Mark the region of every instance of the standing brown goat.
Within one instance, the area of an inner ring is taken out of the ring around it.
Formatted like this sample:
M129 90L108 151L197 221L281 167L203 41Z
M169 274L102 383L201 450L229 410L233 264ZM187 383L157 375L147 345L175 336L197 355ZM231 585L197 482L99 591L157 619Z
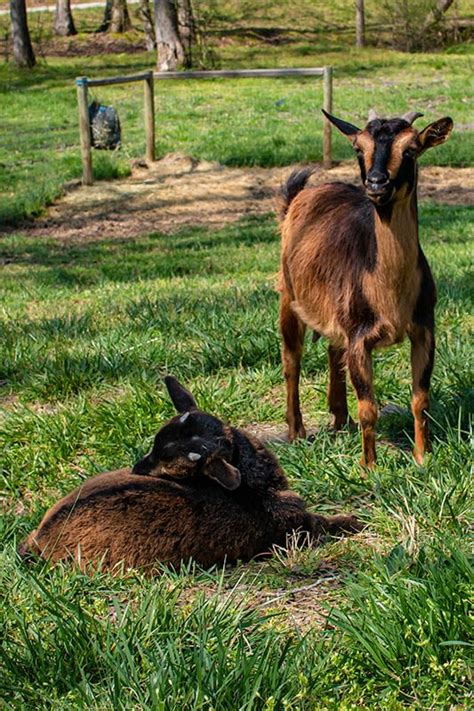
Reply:
M362 465L372 466L375 461L375 429L377 410L374 397L371 353L373 349L401 342L407 333L410 339L413 389L412 409L415 420L415 438L414 457L419 464L429 446L427 418L429 388L434 356L434 310L436 299L435 285L418 237L416 158L426 150L447 140L454 124L448 116L434 122L418 133L411 123L422 114L412 112L401 118L381 119L372 113L364 130L323 112L327 118L350 140L357 154L364 188L337 182L315 187L306 187L311 170L293 172L282 191L280 216L282 233L280 326L283 339L282 359L287 388L287 418L290 440L305 436L299 401L298 389L303 342L306 326L329 339L329 408L334 417L334 427L339 428L348 421L345 366L347 366L358 400L358 412L363 442Z

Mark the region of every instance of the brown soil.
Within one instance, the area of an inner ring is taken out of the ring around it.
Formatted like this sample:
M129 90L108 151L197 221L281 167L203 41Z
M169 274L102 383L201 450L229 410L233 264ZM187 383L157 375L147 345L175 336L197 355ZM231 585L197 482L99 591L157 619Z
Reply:
M265 214L274 210L275 191L291 171L291 167L265 169L261 168L228 168L215 163L199 161L180 154L170 154L148 168L138 163L129 179L97 182L92 187L70 186L68 192L49 209L46 215L24 226L24 232L33 236L49 236L68 241L90 241L106 238L126 239L152 232L174 233L182 227L199 225L217 228L245 216ZM424 167L421 172L419 198L452 205L474 204L474 168ZM353 162L344 162L328 171L317 166L311 183L317 184L334 181L359 181L358 171Z
M75 38L51 37L42 41L40 55L44 57L88 57L122 53L130 55L146 51L146 43L144 38L137 37L136 35L119 37L105 33L93 33L79 39Z
M31 8L41 6L48 6L55 7L55 0L27 0L27 8ZM74 11L74 6L78 4L93 3L99 2L99 0L71 0L71 7ZM0 0L0 9L8 8L9 3L4 0ZM105 0L103 4L105 5Z
M87 57L121 53L129 55L146 51L145 39L135 32L121 36L92 32L86 35L67 37L48 36L41 39L41 42L33 42L36 58L57 57ZM0 56L11 57L13 52L11 36L0 37Z
M242 602L246 607L259 608L262 612L279 615L276 620L290 628L295 628L304 633L311 628L328 628L328 610L338 604L341 592L347 582L348 574L351 566L346 563L341 567L338 558L350 559L350 552L353 547L362 548L378 554L386 553L387 544L378 536L367 528L354 536L339 539L332 544L337 548L333 556L327 547L319 557L318 548L309 549L294 549L290 540L287 550L279 549L273 557L260 562L255 560L229 574L229 578L222 591L223 596L230 595L236 605ZM184 589L180 596L180 604L189 605L199 593L207 599L218 591L216 584L190 586ZM253 574L257 583L267 575L271 578L276 574L281 576L281 587L271 589L252 582ZM243 573L244 568L248 574L240 583L235 584L235 577Z

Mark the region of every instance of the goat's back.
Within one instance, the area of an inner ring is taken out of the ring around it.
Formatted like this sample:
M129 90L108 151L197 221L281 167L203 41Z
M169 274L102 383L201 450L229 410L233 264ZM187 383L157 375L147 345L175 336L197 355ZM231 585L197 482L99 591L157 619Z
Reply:
M334 273L341 274L348 269L373 267L370 251L375 247L374 222L374 208L362 190L354 185L342 183L331 183L316 187L306 187L294 198L282 223L282 255L287 262L292 273L291 281L295 283L301 270L306 274L309 270L321 280L330 280L334 278Z
M182 561L192 559L206 567L226 561L248 560L257 554L270 550L273 544L284 545L286 534L297 528L311 528L311 520L300 497L290 491L270 492L265 499L247 490L233 495L212 484L202 486L147 476L134 475L125 469L99 475L88 480L61 500L47 512L39 526L19 549L22 555L37 554L54 561L69 558L75 559L82 567L100 562L104 568L111 568L121 562L127 567L151 567L159 561L178 567Z

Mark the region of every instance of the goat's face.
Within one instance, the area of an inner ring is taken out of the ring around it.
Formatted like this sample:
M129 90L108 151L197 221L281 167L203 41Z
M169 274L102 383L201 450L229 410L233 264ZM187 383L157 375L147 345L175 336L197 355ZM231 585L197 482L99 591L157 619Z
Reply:
M407 197L413 191L416 181L416 161L419 155L429 148L440 144L447 140L453 127L452 118L446 117L434 122L419 133L411 124L422 114L411 112L402 118L386 119L378 118L372 111L369 122L363 130L324 112L326 116L351 142L356 152L366 193L370 200L378 206Z
M212 479L228 490L235 490L241 483L240 471L231 463L233 452L232 430L218 419L198 409L193 396L174 378L168 376L165 381L172 400L179 413L161 428L155 437L153 449L133 467L133 474L164 476L180 479L196 476L204 476Z

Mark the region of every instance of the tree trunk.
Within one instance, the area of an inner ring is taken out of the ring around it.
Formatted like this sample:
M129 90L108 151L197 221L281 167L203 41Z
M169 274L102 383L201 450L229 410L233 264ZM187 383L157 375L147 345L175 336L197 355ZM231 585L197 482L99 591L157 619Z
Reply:
M32 68L36 63L36 61L30 38L27 21L27 17L25 0L11 0L10 7L12 29L13 49L13 53L15 62L18 66Z
M154 27L152 15L149 4L149 0L139 0L139 5L138 14L143 23L143 27L145 35L146 45L147 50L150 51L155 50L157 45L156 40L155 28Z
M356 45L359 49L365 46L365 19L364 4L364 0L356 0Z
M194 36L194 24L191 6L189 0L154 0L156 38L157 42L157 66L159 71L172 71L183 66L188 68L191 64L191 48Z
M98 33L105 32L109 30L111 20L112 8L112 0L106 0L106 4L104 10L104 14L102 22L98 29L95 31Z
M109 28L111 33L122 33L131 29L132 27L126 0L112 0L111 19Z
M77 34L70 6L70 0L57 0L56 5L56 9L54 27L55 34L62 36L69 36Z
M190 0L176 0L177 10L178 33L182 43L185 56L185 66L189 67L192 66L192 49L196 39L196 28Z

